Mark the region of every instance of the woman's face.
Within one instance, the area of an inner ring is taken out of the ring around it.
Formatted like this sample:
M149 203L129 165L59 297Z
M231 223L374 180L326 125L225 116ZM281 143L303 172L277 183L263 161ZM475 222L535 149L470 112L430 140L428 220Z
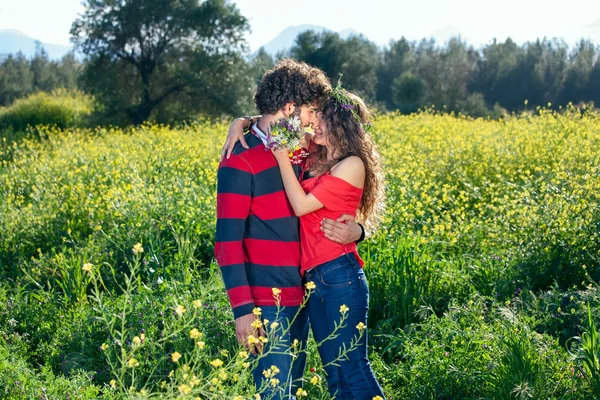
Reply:
M317 124L313 127L314 135L312 139L315 144L322 146L327 146L327 125L322 112L317 113Z

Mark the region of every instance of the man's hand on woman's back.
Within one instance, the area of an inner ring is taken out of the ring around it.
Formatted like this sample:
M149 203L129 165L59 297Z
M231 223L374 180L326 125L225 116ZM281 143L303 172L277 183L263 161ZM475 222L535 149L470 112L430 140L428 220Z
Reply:
M334 242L342 244L349 244L355 242L361 238L362 234L362 227L357 223L352 215L344 214L336 220L328 219L326 218L321 221L321 229L324 233L326 238Z

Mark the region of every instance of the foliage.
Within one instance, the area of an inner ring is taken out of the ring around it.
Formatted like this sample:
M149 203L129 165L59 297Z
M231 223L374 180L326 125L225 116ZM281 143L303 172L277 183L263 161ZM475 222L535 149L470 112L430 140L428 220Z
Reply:
M600 322L598 213L600 134L597 112L570 107L561 113L542 108L496 120L436 112L432 109L411 115L385 114L375 118L373 131L386 165L388 207L380 232L359 246L371 292L369 325L370 359L388 399L459 398L545 398L585 399L594 397L594 331ZM32 132L42 139L26 138L10 145L11 158L0 157L0 303L7 305L0 312L0 389L3 397L22 398L80 388L81 398L176 396L189 387L210 398L212 380L229 397L251 398L254 389L235 342L233 318L213 257L216 169L227 125L202 121L173 128L149 123L133 128L76 128L36 127ZM311 341L305 387L311 398L327 398L315 344ZM194 326L202 333L203 351L189 335ZM131 248L138 241L145 251L136 255ZM215 368L210 362L219 357L225 364ZM182 355L178 363L171 361L174 351ZM195 374L201 383L190 385Z
M85 125L89 116L93 112L94 103L91 97L77 91L68 91L64 89L57 89L50 93L40 92L21 99L16 100L11 106L7 107L0 111L0 127L6 129L11 128L16 131L21 132L25 131L27 127L39 125L53 125L62 129Z
M252 88L247 65L240 56L244 48L243 34L248 28L247 19L241 15L235 6L222 0L211 0L200 2L165 0L137 0L121 2L91 0L84 2L85 11L72 25L71 34L76 47L88 58L81 79L82 87L96 97L104 105L104 116L113 122L140 124L154 116L160 121L180 120L200 112L218 116L224 113L240 113L241 109L235 106L247 106L243 101Z
M77 79L80 68L80 63L71 52L60 60L50 60L47 53L42 47L38 47L35 54L31 59L27 59L22 53L12 54L0 57L0 106L8 106L18 99L40 91L50 92L59 88L73 90L77 88Z

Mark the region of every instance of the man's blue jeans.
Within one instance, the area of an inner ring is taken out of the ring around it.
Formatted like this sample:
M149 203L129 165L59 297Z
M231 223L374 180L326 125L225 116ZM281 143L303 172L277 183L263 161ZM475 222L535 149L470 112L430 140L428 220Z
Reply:
M314 282L316 286L308 302L308 308L313 335L317 343L322 342L334 331L334 324L342 319L340 308L344 305L349 308L344 326L337 331L338 335L335 339L325 341L318 349L327 375L328 390L332 396L339 400L371 400L376 396L385 397L374 375L367 357L367 333L366 328L357 348L349 352L345 358L335 361L344 345L349 349L352 338L360 333L356 326L360 323L367 324L369 292L365 274L353 254L346 254L336 259L318 266L306 272L304 280ZM337 365L327 365L334 361Z
M259 306L262 310L261 320L269 320L268 327L273 322L280 323L272 332L280 338L276 345L272 347L273 337L263 350L266 356L259 359L258 366L252 371L257 391L261 386L269 388L261 394L261 398L277 400L285 400L294 399L297 389L302 386L302 379L306 362L306 352L302 351L294 358L289 350L295 339L299 342L298 349L305 349L309 328L307 307L300 310L300 306L292 306L280 307L278 314L276 306ZM263 371L272 371L271 366L276 366L279 371L275 376L264 377ZM279 379L279 384L274 387L270 384L272 378ZM288 330L288 322L293 322L292 326Z

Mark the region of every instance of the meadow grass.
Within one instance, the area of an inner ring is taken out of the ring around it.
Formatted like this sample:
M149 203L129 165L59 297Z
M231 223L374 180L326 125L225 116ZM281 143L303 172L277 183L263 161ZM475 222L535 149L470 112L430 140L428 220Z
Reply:
M393 114L379 115L375 122L376 139L384 159L387 180L385 220L377 234L359 246L371 290L369 326L370 358L389 399L524 398L590 398L598 395L598 281L600 277L599 211L600 181L600 114L572 108L558 112L541 109L500 120L475 119L429 111L407 116ZM7 305L0 312L0 395L8 399L38 396L81 398L161 397L254 398L255 393L244 352L235 341L233 319L213 256L215 217L216 172L226 125L201 121L176 128L149 124L134 128L62 129L38 126L26 137L0 147L0 300ZM309 399L328 399L315 345L311 340L304 388ZM138 242L144 251L132 251Z

